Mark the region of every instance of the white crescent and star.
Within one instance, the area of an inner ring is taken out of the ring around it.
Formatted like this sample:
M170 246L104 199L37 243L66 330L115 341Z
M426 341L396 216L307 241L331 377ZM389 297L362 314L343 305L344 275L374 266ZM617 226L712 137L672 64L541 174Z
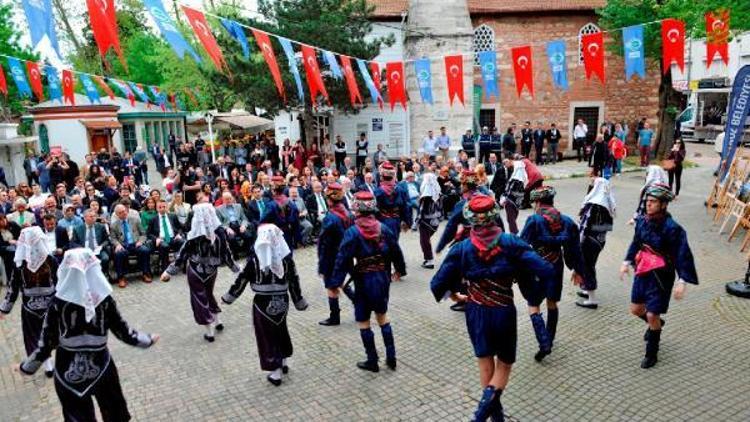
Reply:
M724 28L724 22L721 20L715 20L712 25L712 29L715 30L723 30Z
M202 22L198 20L195 20L193 21L196 28L200 30L200 32L202 32L204 36L208 37L210 33L209 32L208 28Z
M459 66L454 64L449 67L449 71L452 76L455 77L459 74L460 71Z
M681 31L675 28L671 29L667 32L667 38L671 43L675 43L678 41L681 36Z
M600 45L597 43L593 43L588 45L587 49L589 53L592 57L597 56L597 54L600 48Z
M523 55L521 56L519 56L516 61L520 68L525 69L527 66L529 62L529 58L527 56Z
M98 0L100 10L105 14L107 13L108 7L107 0Z
M395 71L391 73L391 79L396 83L400 80L401 76L401 74L399 71Z

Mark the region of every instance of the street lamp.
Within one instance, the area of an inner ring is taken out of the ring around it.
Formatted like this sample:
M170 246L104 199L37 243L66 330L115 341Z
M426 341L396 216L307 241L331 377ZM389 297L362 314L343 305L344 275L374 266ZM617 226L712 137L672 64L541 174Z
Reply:
M212 124L214 117L210 112L206 112L204 116L206 121L208 125L209 137L211 144L211 149L212 163L216 163L215 151L215 147L216 147L213 133Z

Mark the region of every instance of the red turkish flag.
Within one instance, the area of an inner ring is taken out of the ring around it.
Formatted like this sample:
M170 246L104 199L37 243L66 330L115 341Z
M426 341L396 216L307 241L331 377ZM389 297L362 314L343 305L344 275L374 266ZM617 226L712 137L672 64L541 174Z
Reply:
M106 54L110 48L114 49L120 61L127 71L127 66L120 45L117 25L115 11L114 0L87 0L87 6L92 30L100 55L106 64Z
M63 94L64 102L69 101L71 105L75 105L75 95L74 91L75 85L75 80L73 74L70 70L66 69L62 71L62 78Z
M41 78L41 74L39 70L37 62L26 61L26 67L30 77L30 83L31 87L39 102L42 102L44 99L43 87Z
M0 65L0 92L2 92L6 97L7 99L8 93L7 82L4 69Z
M177 111L176 96L174 92L170 92L168 95L168 99L170 103L172 106L173 110Z
M324 96L329 105L331 104L328 94L324 85L323 80L317 60L315 49L313 47L303 44L301 48L308 86L311 94L311 101L314 106L316 104L317 96L319 93Z
M511 49L515 79L516 83L517 95L520 97L522 93L524 86L526 86L531 96L534 97L533 72L533 66L531 46L523 46Z
M663 73L666 74L671 68L672 62L676 62L681 72L684 72L684 57L685 35L685 22L675 19L667 19L662 22L661 32L662 38L663 58Z
M381 74L378 62L370 62L369 64L371 72L374 85L379 93L381 92ZM379 94L378 100L379 106L382 111L383 108L383 101L381 96Z
M347 56L341 55L340 58L343 71L346 81L350 95L350 99L352 106L356 106L357 103L362 104L362 99L357 83L351 63L351 59Z
M457 98L464 106L463 67L463 55L444 56L448 95L451 106L453 105L454 98Z
M220 48L210 29L203 13L199 11L186 6L182 6L184 12L195 34L200 41L219 72L223 72L228 69Z
M586 78L590 80L593 74L597 75L602 83L605 83L604 57L605 50L603 43L603 33L599 32L600 33L587 34L582 36L583 60L586 73Z
M390 105L393 112L395 104L398 100L401 104L403 109L406 110L407 97L405 89L404 66L403 62L390 62L386 64L386 71L388 91Z
M110 99L114 99L115 95L113 91L106 82L101 76L94 76L94 78L93 78L98 85L102 88L109 97Z
M284 88L275 54L270 41L268 34L259 30L252 29L252 32L267 64L274 80L278 91L285 103L286 99Z
M730 17L728 9L717 12L709 12L705 14L707 39L706 37L707 59L707 70L711 66L717 53L719 54L726 65L728 65L729 58L728 55L728 42Z

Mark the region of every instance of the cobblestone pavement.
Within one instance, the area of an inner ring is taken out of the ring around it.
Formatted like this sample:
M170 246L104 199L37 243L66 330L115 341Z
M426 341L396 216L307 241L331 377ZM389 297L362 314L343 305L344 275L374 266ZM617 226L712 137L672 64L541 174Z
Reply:
M417 235L411 232L402 237L409 270L406 280L392 285L390 310L399 358L398 371L381 370L377 375L355 369L354 363L364 355L349 303L342 302L345 317L342 326L330 328L317 325L327 312L324 291L315 274L316 257L312 248L295 253L309 307L306 312L289 311L289 326L296 350L282 387L271 387L259 369L250 318L251 295L247 293L232 306L223 306L224 331L212 345L202 340L202 331L192 320L184 275L169 282L146 285L137 281L114 294L126 319L136 328L161 333L162 341L149 351L131 348L111 337L110 346L135 421L170 420L388 420L468 420L480 393L475 363L461 314L449 311L446 303L435 304L427 289L432 272L422 270ZM536 346L529 320L519 299L519 356L503 399L507 414L519 421L750 421L747 356L750 336L750 301L727 296L723 283L744 275L745 264L736 241L728 246L725 237L719 237L702 204L709 189L711 168L707 165L685 171L684 192L671 208L677 220L687 227L702 285L688 289L686 300L671 305L658 366L648 371L638 368L643 351L643 323L628 314L629 282L621 282L616 275L633 230L625 224L634 208L643 173L630 173L614 180L620 212L599 263L601 307L594 311L574 307L574 289L566 283L560 308L561 320L554 352L542 365L532 361ZM42 421L62 419L52 382L40 374L27 379L14 371L23 354L18 308L0 326L0 421ZM584 178L556 181L561 211L572 214L577 211L587 182ZM224 293L233 279L228 270L222 268L216 294ZM383 346L376 328L376 337L382 359Z

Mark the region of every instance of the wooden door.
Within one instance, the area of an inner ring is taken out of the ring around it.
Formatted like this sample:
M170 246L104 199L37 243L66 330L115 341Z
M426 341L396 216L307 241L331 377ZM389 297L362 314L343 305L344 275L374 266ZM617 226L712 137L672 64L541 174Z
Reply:
M103 148L108 151L110 150L109 141L109 137L107 133L103 131L98 131L96 132L92 132L90 136L91 142L91 152L99 152Z

